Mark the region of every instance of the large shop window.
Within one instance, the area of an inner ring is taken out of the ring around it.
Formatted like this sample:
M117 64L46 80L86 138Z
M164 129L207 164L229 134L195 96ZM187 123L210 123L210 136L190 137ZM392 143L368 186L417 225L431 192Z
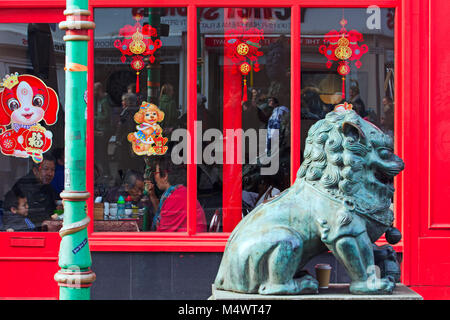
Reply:
M200 140L198 144L197 186L199 199L206 209L207 217L212 217L209 227L211 231L220 231L231 232L236 224L256 206L275 196L289 186L290 150L290 9L286 8L263 9L259 8L200 8L197 14L199 22L198 46L199 50L198 69L198 90L197 109ZM219 222L222 217L223 225Z
M356 9L352 8L340 9L302 8L301 39L301 75L302 93L301 98L302 124L302 133L306 134L310 126L332 109L334 105L347 101L360 116L371 122L393 137L394 125L394 9L379 9L369 15L366 8ZM353 35L353 42L359 46L352 53L351 42L349 47L351 56L346 60L328 60L327 58L333 56L332 49L329 45L334 41L332 37L340 38L339 32L344 28L350 33L357 31ZM348 61L349 71L339 73L339 67L343 61Z
M300 63L291 60L291 51L295 54L298 44L291 41L291 8L196 8L197 33L193 36L188 29L188 8L94 8L93 50L92 101L87 96L89 117L93 120L93 130L88 132L94 143L93 168L93 232L168 232L187 233L195 220L195 233L229 232L255 207L287 189L295 173L289 172L301 164L308 130L337 104L347 102L363 117L394 138L394 9L384 8L370 11L365 8L301 8L299 19L301 35L292 34L300 39ZM0 24L0 70L2 75L17 73L40 79L43 88L37 82L32 84L32 107L48 110L50 87L59 98L55 120L41 118L30 124L24 112L24 119L8 120L23 107L23 101L8 88L2 88L2 152L0 159L2 214L1 231L58 230L61 226L62 210L59 197L63 184L64 142L64 51L63 32L54 24ZM43 128L41 132L52 145L42 153L19 150L15 155L7 150L6 131L17 133L37 124ZM189 62L188 39L195 39L197 51L197 103L195 113L188 109ZM347 46L329 33L341 34L343 28L357 37ZM291 80L299 76L301 90L291 97ZM195 165L196 176L189 179L197 187L188 190L188 172ZM291 153L291 147L301 152L300 158ZM195 164L190 163L189 153L194 151ZM350 58L348 47L358 59ZM329 47L333 40L340 49ZM45 96L39 93L40 88L47 90ZM337 53L344 59L331 59ZM196 147L188 151L189 141Z
M59 195L63 188L64 180L64 65L65 58L63 32L58 29L56 24L40 23L9 23L0 25L0 71L2 84L0 88L0 119L1 123L0 142L1 146L0 163L0 198L1 202L0 217L0 231L44 231L51 230L54 223L59 224L62 217L62 207ZM2 78L8 74L10 78Z
M187 133L186 76L186 35L187 13L186 8L107 8L94 10L96 24L94 44L94 171L94 232L105 231L142 231L187 232L187 182L186 163L182 161L185 148L176 153L179 142L173 139L179 133L185 137ZM207 231L204 209L197 203L198 231Z
M290 164L290 8L259 9L223 8L197 8L197 108L194 132L187 132L187 85L187 8L107 8L94 10L96 24L94 44L94 190L95 194L94 215L94 231L187 231L187 136L196 135L197 199L196 212L190 217L196 219L196 232L230 232L241 219L257 205L275 196L289 186ZM160 127L162 136L168 139L165 156L141 152L141 148L153 148L145 144L147 135L144 129ZM143 30L144 37L156 50L149 55L141 54L145 68L136 70L134 63L137 55L127 55L129 48L138 43L136 30ZM148 103L155 104L164 114L164 120L153 123L142 121L135 116L147 108ZM148 37L145 33L152 28L156 31ZM126 206L125 213L122 209L124 200Z

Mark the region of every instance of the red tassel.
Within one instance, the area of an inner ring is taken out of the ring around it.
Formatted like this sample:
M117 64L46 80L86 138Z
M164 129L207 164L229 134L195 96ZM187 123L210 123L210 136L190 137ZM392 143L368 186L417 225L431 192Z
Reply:
M244 75L244 79L243 82L244 80L243 93L243 101L247 101L248 100L247 93L247 81L245 76Z
M345 97L345 77L343 77L342 80L342 98L344 101Z
M136 93L140 92L139 91L139 72L135 73L137 74L136 81Z

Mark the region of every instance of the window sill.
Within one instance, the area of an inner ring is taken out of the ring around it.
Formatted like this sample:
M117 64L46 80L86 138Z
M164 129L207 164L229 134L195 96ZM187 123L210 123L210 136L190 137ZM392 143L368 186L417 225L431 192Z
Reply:
M148 252L223 252L230 233L201 233L191 236L186 233L134 233L122 232L118 233L104 232L96 232L89 235L89 242L90 250L94 252ZM392 246L396 252L403 252L403 241L397 244ZM380 246L388 244L384 238L376 242L376 245Z
M186 233L134 233L122 232L118 233L104 232L96 232L89 235L89 242L90 250L94 252L108 251L121 252L212 252L223 252L230 233L201 233L190 236Z

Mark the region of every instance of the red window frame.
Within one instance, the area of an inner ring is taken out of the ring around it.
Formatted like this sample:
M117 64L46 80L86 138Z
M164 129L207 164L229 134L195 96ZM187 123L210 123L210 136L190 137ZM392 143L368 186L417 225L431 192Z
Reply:
M222 252L230 233L197 233L195 217L197 193L196 182L197 172L194 122L197 118L196 96L197 62L197 7L291 7L291 13L291 161L291 184L295 181L297 171L300 166L300 120L301 54L300 39L301 35L300 12L302 7L311 8L366 8L373 5L383 8L395 8L395 107L395 136L400 138L395 140L395 150L403 159L403 94L402 71L405 39L401 36L406 24L402 17L402 9L405 0L340 0L248 0L244 6L238 0L223 0L212 3L207 0L166 0L162 3L151 3L141 0L133 0L112 2L105 0L90 0L89 9L92 13L89 19L95 22L94 8L123 7L149 7L153 6L174 7L187 7L187 39L187 108L188 112L187 125L190 136L188 143L188 165L187 178L188 200L188 227L186 233L168 233L146 232L139 233L123 232L93 232L93 223L88 226L89 240L91 251L133 251L137 252L154 251ZM88 92L87 143L87 163L86 176L87 189L92 195L94 190L93 171L94 156L93 125L93 97L92 90L94 78L94 31L90 29L89 34L91 38L88 48ZM0 3L0 8L11 11L11 22L25 21L29 20L26 14L17 20L17 11L11 8L22 8L18 10L32 8L42 11L42 17L44 21L48 9L65 10L65 1L57 0L36 1L28 0L7 0ZM400 230L403 223L403 174L396 178L396 195L395 199L396 225ZM93 196L87 202L89 218L93 219ZM404 250L402 242L394 247L399 251Z
M0 272L5 275L2 279L2 285L0 288L0 297L3 299L26 299L30 297L45 300L54 299L58 297L58 286L48 286L48 281L52 279L54 275L58 270L58 253L60 238L58 232L0 232ZM60 5L50 6L45 7L37 5L35 1L22 4L17 2L6 1L0 3L0 23L58 23L64 19ZM29 277L18 276L28 272ZM34 283L30 287L30 281Z

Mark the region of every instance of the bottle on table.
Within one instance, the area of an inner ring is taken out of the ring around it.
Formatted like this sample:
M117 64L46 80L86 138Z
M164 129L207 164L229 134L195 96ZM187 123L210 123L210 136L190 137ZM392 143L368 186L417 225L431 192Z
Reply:
M131 196L128 195L125 200L125 214L126 218L131 218L132 214L132 200Z
M105 202L104 205L104 220L109 220L110 218L110 206L108 202Z
M124 196L119 196L117 203L117 218L120 219L124 218L125 216L125 201L123 197Z
M117 203L113 203L115 202L111 203L110 202L109 209L109 220L117 220L118 218L118 212Z

